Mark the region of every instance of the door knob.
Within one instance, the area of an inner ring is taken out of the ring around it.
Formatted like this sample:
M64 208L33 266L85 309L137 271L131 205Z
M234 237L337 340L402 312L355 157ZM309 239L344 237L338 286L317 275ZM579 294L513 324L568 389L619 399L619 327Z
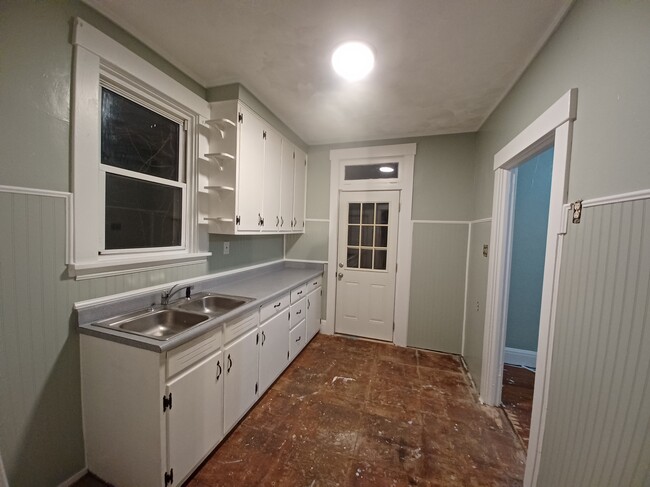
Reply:
M339 272L338 274L338 278L340 281L343 277L343 273Z

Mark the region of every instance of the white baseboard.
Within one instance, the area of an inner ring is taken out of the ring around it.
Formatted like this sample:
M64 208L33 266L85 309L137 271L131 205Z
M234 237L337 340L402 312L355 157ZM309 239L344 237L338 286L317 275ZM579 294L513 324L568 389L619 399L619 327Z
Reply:
M60 483L58 487L69 487L86 475L88 472L88 470L85 466L83 469L72 476L66 480L64 482Z
M504 363L514 365L516 365L536 368L537 352L520 349L505 347L504 359Z

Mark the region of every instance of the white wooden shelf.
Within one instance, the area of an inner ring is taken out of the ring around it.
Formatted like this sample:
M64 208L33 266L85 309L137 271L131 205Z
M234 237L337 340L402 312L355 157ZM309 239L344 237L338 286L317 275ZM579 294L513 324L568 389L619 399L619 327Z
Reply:
M211 190L226 191L230 192L234 191L234 187L230 186L218 185L211 185L205 187L206 189Z
M219 217L206 217L205 220L212 221L214 221L226 223L231 223L235 220L233 218Z
M235 160L235 156L229 153L223 152L220 152L216 153L208 153L204 155L205 158L216 161L229 160Z

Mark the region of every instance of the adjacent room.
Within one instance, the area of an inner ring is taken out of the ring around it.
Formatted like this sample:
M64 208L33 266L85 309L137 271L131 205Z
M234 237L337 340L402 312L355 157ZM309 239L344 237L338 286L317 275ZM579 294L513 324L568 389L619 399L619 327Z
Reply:
M355 0L137 0L4 0L0 2L0 223L0 487L408 486L632 487L650 484L650 119L650 3L612 0Z

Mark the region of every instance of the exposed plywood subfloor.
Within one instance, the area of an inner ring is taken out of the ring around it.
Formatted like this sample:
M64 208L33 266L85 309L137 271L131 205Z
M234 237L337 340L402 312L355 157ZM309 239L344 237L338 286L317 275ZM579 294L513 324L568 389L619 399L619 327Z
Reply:
M504 364L502 395L502 403L506 414L523 444L527 449L529 440L535 373L527 368Z
M308 346L238 426L186 484L191 487L226 486L436 486L519 486L522 482L525 458L523 449L501 409L483 406L478 403L459 359L453 356L346 338L318 335Z

